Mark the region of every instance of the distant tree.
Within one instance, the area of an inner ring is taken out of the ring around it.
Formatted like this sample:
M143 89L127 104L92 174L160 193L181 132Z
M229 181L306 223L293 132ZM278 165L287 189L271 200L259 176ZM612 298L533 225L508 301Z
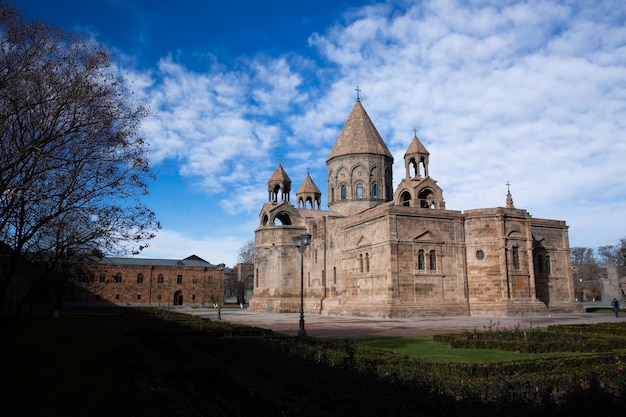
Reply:
M243 263L254 263L254 242L252 241L248 241L240 248L238 256L238 262Z
M601 263L605 265L611 263L615 265L624 265L624 261L626 246L626 238L622 238L617 245L610 245L600 246L598 249L598 254L601 260Z
M587 295L597 299L601 296L602 290L602 283L601 279L605 270L598 260L592 248L582 247L575 247L570 250L571 256L571 262L573 269L574 287L578 298L582 300L583 291L586 291Z
M59 297L70 276L76 276L76 266L90 253L137 253L143 249L159 227L154 215L141 200L148 192L148 181L155 179L148 163L146 142L137 134L140 123L149 111L134 99L125 80L112 70L108 51L90 40L73 36L40 22L25 22L15 9L0 0L0 240L9 248L0 268L0 314L5 315L16 311L30 292L20 284L25 263L36 261L48 270L43 275L49 280L38 284L49 286Z

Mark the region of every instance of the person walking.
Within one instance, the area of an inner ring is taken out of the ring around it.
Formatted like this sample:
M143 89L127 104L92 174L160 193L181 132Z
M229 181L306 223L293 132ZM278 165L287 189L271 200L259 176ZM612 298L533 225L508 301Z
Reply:
M619 309L620 309L620 305L619 301L615 298L614 297L611 304L613 308L615 313L615 317L618 317Z

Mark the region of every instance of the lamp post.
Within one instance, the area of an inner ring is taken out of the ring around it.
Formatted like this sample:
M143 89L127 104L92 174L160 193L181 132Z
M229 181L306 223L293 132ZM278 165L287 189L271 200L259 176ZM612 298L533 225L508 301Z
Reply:
M301 263L301 270L300 303L300 315L298 336L306 336L304 314L303 296L304 292L304 278L303 259L303 255L306 248L311 242L311 234L307 233L303 233L292 237L294 245L300 253Z
M169 320L170 306L171 291L171 287L172 281L170 280L167 281L168 287L168 291L167 289L168 295L168 308L166 316L167 318L165 319Z
M219 273L218 294L218 320L221 320L221 308L222 288L223 276L223 272L225 268L225 264L221 263L217 266Z

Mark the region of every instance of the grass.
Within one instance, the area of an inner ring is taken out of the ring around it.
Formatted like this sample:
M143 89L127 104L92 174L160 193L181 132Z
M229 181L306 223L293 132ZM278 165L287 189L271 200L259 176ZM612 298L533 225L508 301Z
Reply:
M434 341L432 336L423 336L393 337L386 337L362 339L355 339L353 343L360 346L394 352L417 358L438 362L479 363L492 363L516 360L585 355L585 353L564 352L546 353L524 353L487 349L458 349L452 348L448 343L439 343Z
M396 385L392 381L379 379L376 373L363 373L346 366L329 366L315 356L316 352L323 355L323 348L315 345L292 343L293 338L229 323L208 321L195 317L153 309L107 308L62 311L60 318L54 319L51 314L25 316L0 334L0 357L4 379L3 395L7 400L28 397L26 401L5 401L2 409L12 415L39 416L99 416L166 417L212 415L246 416L255 415L311 416L358 415L414 415L416 409L421 417L445 415L467 416L458 410L450 415L441 405L452 407L447 396L428 397L418 386ZM394 352L431 361L462 363L491 363L551 356L486 350L453 349L447 344L434 342L432 335L351 340L355 345ZM308 358L290 355L294 349Z
M432 336L413 336L409 337L386 337L354 340L355 344L372 348L386 350L404 354L408 356L421 358L434 361L449 361L467 363L481 363L496 362L517 359L515 360L538 357L538 355L516 353L483 349L454 349L448 344L435 342Z

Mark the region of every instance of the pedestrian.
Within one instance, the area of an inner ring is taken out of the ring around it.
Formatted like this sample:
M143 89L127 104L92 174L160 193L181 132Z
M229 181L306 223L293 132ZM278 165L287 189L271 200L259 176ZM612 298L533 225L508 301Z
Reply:
M620 305L619 301L615 298L614 297L611 304L613 308L615 313L615 317L618 317L619 309L620 309Z

